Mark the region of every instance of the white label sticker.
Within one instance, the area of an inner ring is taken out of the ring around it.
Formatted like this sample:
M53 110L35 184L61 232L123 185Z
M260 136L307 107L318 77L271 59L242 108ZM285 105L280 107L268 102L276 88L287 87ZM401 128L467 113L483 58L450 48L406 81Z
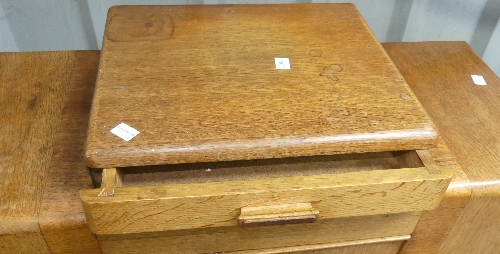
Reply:
M474 83L477 85L487 85L485 79L484 81L484 77L479 75L471 75L472 78Z
M122 122L111 130L112 133L118 136L126 141L130 141L133 138L140 133L140 132L128 125Z
M275 61L276 69L290 69L290 65L289 58L275 58Z

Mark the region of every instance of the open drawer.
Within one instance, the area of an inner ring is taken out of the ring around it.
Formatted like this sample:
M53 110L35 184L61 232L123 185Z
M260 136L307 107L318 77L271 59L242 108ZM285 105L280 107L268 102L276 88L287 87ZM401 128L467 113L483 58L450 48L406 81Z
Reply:
M268 176L263 178L228 180L218 178L209 182L191 182L143 186L136 186L148 182L142 174L133 173L133 169L104 169L101 188L84 190L80 193L88 225L93 233L100 235L134 233L217 227L242 227L265 226L280 224L313 223L318 220L349 217L410 212L433 209L438 205L453 175L452 170L445 167L437 167L426 150L385 153L358 154L279 159L240 162L245 166L237 165L233 162L219 166L237 174L251 168L265 168ZM149 172L149 179L169 179L169 172ZM207 164L192 164L183 172L194 171L193 167L198 166L199 170L208 171ZM211 163L213 172L217 170L217 163ZM312 168L312 172L308 172L308 167Z

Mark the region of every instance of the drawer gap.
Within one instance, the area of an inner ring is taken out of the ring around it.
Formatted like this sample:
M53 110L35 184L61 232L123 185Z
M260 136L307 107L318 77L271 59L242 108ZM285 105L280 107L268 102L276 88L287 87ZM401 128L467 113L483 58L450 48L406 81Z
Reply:
M161 165L120 168L123 173L123 182L120 186L141 186L209 182L219 182L223 181L286 177L291 176L304 176L326 174L330 174L376 170L420 167L424 165L415 151L397 151L395 152L386 152L313 156L285 158L276 158L255 160L214 162ZM102 181L102 169L90 169L95 188L101 187Z

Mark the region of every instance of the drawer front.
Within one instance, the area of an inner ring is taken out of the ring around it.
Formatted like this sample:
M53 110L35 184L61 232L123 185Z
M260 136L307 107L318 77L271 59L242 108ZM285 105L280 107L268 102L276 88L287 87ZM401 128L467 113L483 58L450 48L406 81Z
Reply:
M104 254L155 253L229 253L233 252L254 253L279 253L303 250L316 250L328 248L340 249L344 248L357 250L359 245L388 242L398 242L408 239L420 217L421 212L412 212L399 214L379 215L319 220L318 222L309 224L247 228L235 227L224 227L130 234L108 235L97 235L99 244ZM365 253L386 253L375 251L379 249L369 249L374 251Z
M306 254L365 254L369 253L386 254L397 254L406 240L409 240L412 236L408 235L406 236L402 236L381 238L361 240L338 243L322 244L308 245L289 247L284 247L269 249L249 250L245 251L227 252L225 253L240 254L279 254L283 253Z
M274 217L278 224L295 223L293 214L304 214L304 207L296 204L306 204L309 208L309 218L314 214L314 218L302 222L313 222L317 220L370 215L400 213L433 209L438 205L453 175L452 170L447 168L429 170L429 166L428 167L406 168L305 176L274 178L266 178L237 181L179 184L156 186L140 186L82 190L81 197L88 224L92 232L99 235L148 232L217 227L237 226L242 224L246 210L268 211L268 213L257 213L257 223L262 222L262 218ZM280 208L289 206L293 209L283 212ZM297 212L292 207L298 207Z

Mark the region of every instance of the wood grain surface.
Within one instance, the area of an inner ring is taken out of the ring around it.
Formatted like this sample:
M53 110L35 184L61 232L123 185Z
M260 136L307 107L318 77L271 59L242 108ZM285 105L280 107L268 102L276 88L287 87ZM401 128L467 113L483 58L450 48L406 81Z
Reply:
M371 32L353 4L288 5L116 6L109 10L98 79L91 117L86 155L88 166L100 168L212 161L224 161L361 152L423 149L435 145L437 135L431 122L398 71ZM123 121L141 133L127 143L109 131ZM276 70L274 57L288 57L291 62L291 70Z
M379 238L390 236L408 236L420 218L421 212L395 214L354 217L325 220L320 220L316 223L260 227L244 229L239 226L157 232L151 233L112 235L103 235L97 236L103 253L207 253L239 251L249 251L258 252L270 249L303 246L305 250L306 245L329 244L331 248L333 244L341 244L352 241Z
M368 153L343 155L315 156L272 159L206 163L177 164L123 168L124 172L123 179L127 186L159 185L168 184L210 182L216 182L253 179L266 178L275 178L295 176L303 176L329 174L334 174L375 170L402 168L392 152L379 152L377 153ZM96 184L100 182L98 170L92 170ZM424 166L421 164L416 167Z
M471 193L469 184L469 180L463 171L457 163L454 156L449 150L440 137L438 140L438 146L429 150L435 162L439 165L447 165L454 168L455 175L438 207L434 210L428 211L424 211L413 233L411 239L405 242L405 247L401 253L412 253L413 250L419 253L436 253L447 236L465 206L469 200Z
M410 235L402 236L368 239L353 241L347 241L340 243L326 244L308 245L300 246L269 249L263 249L255 251L256 250L229 252L236 254L252 254L256 253L263 254L288 253L294 253L298 254L302 253L315 254L350 254L354 253L359 254L370 254L374 253L381 254L397 254L399 251L404 241L410 239Z
M317 221L319 211L314 209L311 203L294 203L290 204L261 206L242 207L238 219L239 226L246 228L262 226L283 225L290 224L313 223Z
M500 80L474 52L466 42L428 42L424 43L405 43L385 44L384 46L436 124L441 134L470 180L472 196L438 253L497 253L500 248L500 235L497 231L500 227L500 175L499 171L500 159ZM405 253L436 253L439 247L431 249L423 248L420 242L409 243ZM483 75L488 86L476 86L469 75ZM432 223L421 221L430 224L444 220L435 217ZM450 188L459 187L467 184L455 185L451 183Z
M40 207L44 184L53 150L53 143L62 110L64 97L67 90L74 61L73 54L69 52L44 52L42 53L16 53L0 54L0 183L0 253L48 253L48 248L40 232L37 218Z
M493 253L497 250L498 206L498 177L495 145L498 138L494 135L498 127L497 117L498 79L474 53L465 42L427 42L423 43L389 43L384 46L417 94L443 135L454 151L471 180L470 185L467 176L455 167L455 177L437 210L424 212L404 253L436 253L458 217L457 226L451 232L440 253ZM83 159L77 160L84 150L86 123L90 107L93 84L89 80L95 76L89 71L87 79L81 76L79 85L71 85L66 102L65 119L71 123L60 125L56 153L60 159L53 160L48 176L34 180L39 184L47 182L40 214L40 227L53 253L99 253L99 247L86 227L77 189L91 187ZM68 53L55 52L45 53L0 53L0 71L10 67L8 73L2 73L1 78L8 77L8 82L2 79L2 84L30 84L30 87L51 78L34 68L29 72L36 75L34 84L29 82L28 75L12 77L11 66L20 62L24 56L40 60L24 62L21 66L36 66L50 67L54 58L42 62L43 56L49 55L72 64L71 57L57 57ZM126 251L164 249L164 242L171 237L154 234L132 235L128 238L100 239L104 250L115 248ZM32 233L3 234L0 241L1 251L9 253L32 253L49 252L39 231ZM13 181L17 181L21 187L28 178L20 177L24 172L32 168L27 165L7 175L2 171L2 176L7 176L8 182L2 181L2 206L7 199L13 202L27 202L21 207L32 207L24 210L10 210L11 217L23 217L24 211L28 211L37 206L36 194L24 196L22 200L15 200L14 196L7 197L6 193L15 193L12 185L7 192L5 188ZM456 165L455 158L440 140L438 147L429 151L439 165ZM73 73L84 65L97 72L98 51L79 52ZM465 70L482 72L489 85L479 90L469 81L471 76L461 79L456 74ZM444 85L450 90L455 86L459 87L458 92L466 97L458 95L446 97L444 104L437 103L435 90ZM7 89L1 92L2 104L7 98L10 108L25 108L29 99L12 99L16 96L2 96L11 92ZM18 230L20 225L28 225L22 220L9 220L12 226ZM36 211L29 218L29 225L36 225ZM217 234L207 241L216 245ZM471 183L474 195L468 204ZM2 170L7 159L2 153ZM2 126L9 117L1 116ZM418 93L419 86L429 85ZM199 238L187 243L200 243ZM379 250L377 246L370 246L370 250ZM30 117L22 121L36 121ZM10 136L2 135L2 142ZM464 206L465 212L459 217ZM19 71L23 68L13 68Z
M468 178L455 161L455 157L449 150L442 140L439 140L436 148L430 149L430 152L437 164L442 165L454 166L455 170L455 176L439 207L436 210L424 212L412 236L412 238L403 253L436 253L440 247L462 211L463 207L468 203L471 192ZM442 50L433 51L431 46L429 49L426 45L434 43L413 43L410 45L416 49L422 49L426 56L446 62L447 54L442 54ZM122 240L115 239L117 242L110 240L101 242L105 249L110 251L114 248L118 248L123 244L127 243L129 248L137 248L144 245L139 244L143 240L137 240L135 244ZM398 54L404 55L404 51L399 53L395 50L400 46L403 48L404 44L398 43L393 44L384 44L394 61L398 64ZM453 43L449 42L441 47L446 47L452 50L457 47L464 47L463 42ZM162 247L161 242L169 237L161 238L156 241L147 241L149 246L148 249L154 249L152 244L156 244L157 247ZM472 50L466 45L465 51L473 55ZM454 126L448 126L440 130L445 132ZM156 237L153 235L140 237L150 239L149 237ZM435 122L440 122L442 118L434 119ZM416 69L420 66L417 64L411 67ZM428 110L432 109L432 104L427 104L429 108ZM477 246L477 251L484 247ZM477 170L472 167L471 171ZM490 214L490 216L495 216L495 214Z
M73 69L68 71L71 75L68 91L65 98L63 112L60 120L55 121L59 123L54 144L54 151L45 182L45 190L43 195L39 218L39 222L44 238L52 253L86 253L101 253L96 239L91 233L87 226L79 198L78 190L92 187L92 183L87 169L84 162L84 146L91 103L97 71L99 55L99 51L78 51L71 53L75 55L75 64Z
M401 164L398 160L398 155L402 153L411 153L408 151L403 151L399 152L384 152L341 155L319 156L300 157L273 159L240 161L203 163L175 164L163 165L121 168L123 171L123 181L126 186L133 186L156 185L187 183L217 182L265 178L276 178L294 176L303 176L367 171L371 170L394 169L404 167L420 167L424 166L419 157L412 166L407 166L410 164ZM95 186L102 186L102 170L91 169L91 173ZM410 152L416 155L415 151Z
M421 168L407 168L306 176L254 179L235 181L166 185L154 186L136 186L115 188L112 196L101 196L102 189L88 189L80 192L87 221L92 232L96 234L117 234L214 227L237 226L241 207L311 202L319 212L318 219L324 219L429 210L437 207L453 175L452 168L442 168L440 173L430 174L425 167Z

